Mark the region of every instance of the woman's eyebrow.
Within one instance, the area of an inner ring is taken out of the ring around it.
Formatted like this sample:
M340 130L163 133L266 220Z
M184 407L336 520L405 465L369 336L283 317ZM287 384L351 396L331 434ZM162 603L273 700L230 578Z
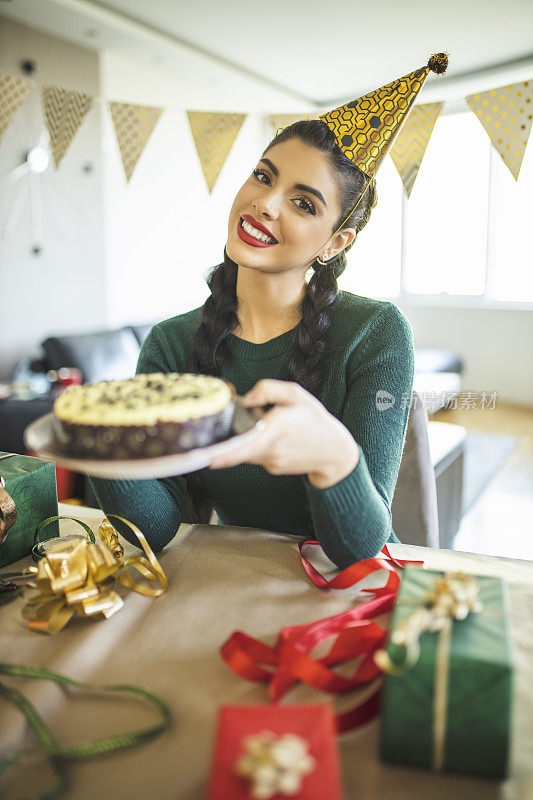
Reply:
M302 184L298 183L294 185L294 189L295 188L312 193L327 207L325 199L320 191L312 187ZM264 163L271 169L275 176L278 176L279 171L275 165L267 158L263 158L259 161Z

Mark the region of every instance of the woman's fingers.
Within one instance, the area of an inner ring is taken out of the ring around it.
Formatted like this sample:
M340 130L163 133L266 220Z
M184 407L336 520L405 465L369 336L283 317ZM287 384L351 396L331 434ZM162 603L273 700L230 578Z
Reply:
M272 431L268 429L264 429L249 443L214 459L209 466L214 469L224 467L230 467L244 462L251 463L260 463L269 444L272 438Z
M272 379L261 379L242 399L243 405L248 407L253 406L265 406L271 404L288 405L302 400L306 392L300 385L294 382Z

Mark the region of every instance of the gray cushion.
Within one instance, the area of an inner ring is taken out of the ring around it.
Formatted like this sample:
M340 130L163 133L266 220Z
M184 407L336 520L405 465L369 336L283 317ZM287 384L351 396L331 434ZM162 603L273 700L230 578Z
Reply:
M130 326L127 328L133 332L140 346L142 346L143 343L148 334L155 323L150 323L152 324L136 325Z
M435 474L430 454L428 439L428 414L420 396L413 392L411 402L404 448L394 495L391 506L393 530L403 543L439 548L439 533L437 499Z
M418 372L455 372L462 375L464 366L463 362L458 354L453 351L444 349L422 348L415 349L415 370Z

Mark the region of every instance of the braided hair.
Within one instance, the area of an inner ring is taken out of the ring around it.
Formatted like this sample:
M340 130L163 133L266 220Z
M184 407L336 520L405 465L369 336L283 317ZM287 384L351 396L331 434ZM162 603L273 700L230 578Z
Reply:
M338 294L337 278L343 273L347 265L346 253L354 243L355 238L347 247L324 265L315 260L311 265L314 274L306 285L306 293L300 306L301 318L295 330L295 335L282 372L282 379L296 382L316 396L321 392L325 377L325 367L328 363L326 334L331 321L333 304ZM340 214L332 229L332 235L346 218L344 226L355 228L357 235L369 221L371 211L377 203L376 178L369 179L338 147L333 132L321 119L299 120L280 131L263 151L263 157L273 145L295 138L327 154L339 184ZM236 291L238 267L224 249L224 261L209 270L206 280L211 293L203 305L201 321L195 334L194 346L187 363L187 371L220 376L222 366L230 357L227 337L239 323L237 312L238 302ZM348 214L354 207L369 182L369 186L362 199L347 219Z

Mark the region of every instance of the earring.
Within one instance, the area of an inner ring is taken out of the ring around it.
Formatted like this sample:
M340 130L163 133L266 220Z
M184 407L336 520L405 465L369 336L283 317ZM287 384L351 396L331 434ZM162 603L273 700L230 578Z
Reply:
M318 263L324 266L329 256L326 252L322 256L323 261L319 256L317 259L316 259Z

